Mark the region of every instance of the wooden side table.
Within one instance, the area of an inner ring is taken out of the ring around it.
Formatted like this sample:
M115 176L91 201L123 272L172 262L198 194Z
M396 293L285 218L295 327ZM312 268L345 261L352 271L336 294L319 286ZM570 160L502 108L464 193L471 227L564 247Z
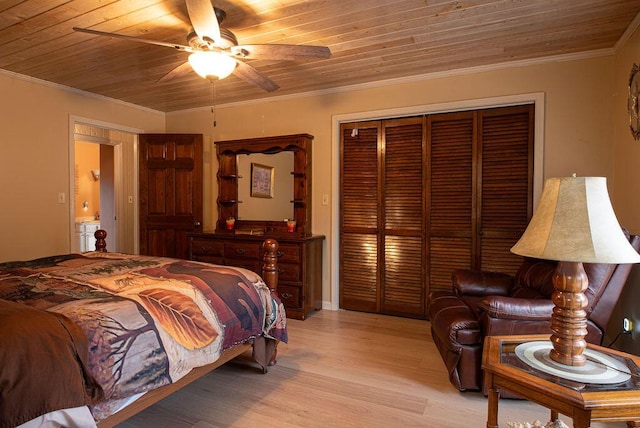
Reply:
M541 335L522 335L518 336L490 336L485 339L482 366L489 391L488 406L487 428L498 428L498 410L500 389L508 390L551 410L551 420L556 421L560 413L572 418L574 428L589 428L591 421L614 422L627 422L628 427L640 427L640 372L638 368L640 357L590 344L587 348L606 353L610 357L617 359L628 367L632 375L628 381L620 383L600 385L582 383L561 378L533 368L516 356L515 351L516 346L524 342L549 340L549 336Z

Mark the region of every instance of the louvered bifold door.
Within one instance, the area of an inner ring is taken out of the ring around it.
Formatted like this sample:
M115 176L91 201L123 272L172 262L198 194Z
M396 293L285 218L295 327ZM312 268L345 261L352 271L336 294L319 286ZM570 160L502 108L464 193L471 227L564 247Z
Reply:
M474 112L461 112L431 115L427 119L427 156L429 164L427 183L427 201L428 205L427 228L429 283L429 292L436 290L451 290L451 273L454 268L471 267L472 249L475 244L475 217L474 174L475 170L473 153L476 149L474 133Z
M341 125L340 308L424 318L428 292L440 290L451 291L451 274L454 269L472 269L514 273L522 260L509 251L526 228L532 211L534 105L524 105L460 112L435 114L424 117L403 118Z
M381 312L387 314L424 318L426 314L424 240L423 235L424 226L423 215L424 209L423 186L424 143L423 128L424 117L383 121L383 162L384 168L382 202L384 227L382 233L384 250L381 256L382 275L381 288Z
M481 207L479 216L480 238L478 242L480 255L479 268L483 270L502 272L514 274L522 261L522 257L511 254L510 249L517 241L525 230L532 211L533 149L533 125L534 115L533 104L485 110L478 112L479 137L481 150Z
M379 168L379 133L380 122L341 125L341 148L340 241L340 308L372 312L379 312L379 272L378 268L379 236L379 179L381 175Z

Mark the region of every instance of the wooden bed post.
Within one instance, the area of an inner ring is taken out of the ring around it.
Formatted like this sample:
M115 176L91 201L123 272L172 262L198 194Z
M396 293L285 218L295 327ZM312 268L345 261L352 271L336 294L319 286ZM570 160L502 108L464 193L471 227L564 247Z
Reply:
M277 262L278 256L277 252L278 248L278 244L276 240L270 238L263 241L263 251L264 249L262 272L262 277L267 285L273 293L277 293L278 273Z
M269 238L263 242L263 249L264 253L263 257L262 278L273 294L277 295L278 271L277 263L278 257L278 244L276 240ZM263 368L263 373L267 373L268 366L275 365L277 361L277 341L272 339L268 339L263 336L260 336L254 339L253 350L253 358Z
M106 239L107 233L105 230L99 229L94 233L94 235L96 239L96 251L101 252L107 252L106 245Z

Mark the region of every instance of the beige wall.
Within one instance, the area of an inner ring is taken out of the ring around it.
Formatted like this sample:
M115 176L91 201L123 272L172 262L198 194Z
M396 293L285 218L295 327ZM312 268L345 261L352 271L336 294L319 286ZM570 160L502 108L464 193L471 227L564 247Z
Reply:
M612 134L612 142L615 155L614 162L614 189L612 193L612 197L619 221L636 234L640 234L640 175L640 141L635 141L630 131L627 107L628 86L630 73L633 63L640 64L640 30L636 30L629 40L617 54L615 64L615 85L614 90L616 101L611 109L611 113L614 126Z
M619 222L636 234L640 234L640 170L639 166L640 156L640 141L634 140L630 131L627 107L628 86L631 68L634 63L640 64L640 30L636 31L617 53L615 63L615 103L611 109L613 120L614 178L613 190L611 195ZM640 265L635 265L610 322L605 343L612 342L620 330L623 318L627 317L633 321L632 335L620 335L614 347L640 356L640 307L638 303L640 299Z
M0 204L0 261L26 259L70 252L70 240L71 209L69 204L70 180L69 150L70 138L70 117L80 117L152 132L164 132L165 118L163 114L96 97L90 97L77 92L31 80L27 80L5 73L0 73L0 93L2 97L0 108L0 191L2 197ZM58 193L65 193L66 203L58 203Z
M339 165L332 164L337 146L332 127L334 115L351 115L366 117L368 112L424 106L426 111L457 102L534 93L544 93L545 107L544 142L544 175L548 177L572 174L605 176L612 179L614 162L612 109L614 102L615 76L613 55L595 58L510 68L421 81L295 98L284 98L271 101L237 106L218 106L216 110L217 126L213 128L210 108L167 114L167 132L197 132L205 135L206 160L205 165L205 229L212 229L217 193L215 178L217 163L211 141L308 132L316 137L313 143L313 209L312 232L326 236L323 263L323 301L336 301L330 282L332 269L337 269L335 257L329 256L336 237L332 232L333 202L326 206L322 206L322 195L329 195L329 201L337 201L337 195L332 194L332 179Z

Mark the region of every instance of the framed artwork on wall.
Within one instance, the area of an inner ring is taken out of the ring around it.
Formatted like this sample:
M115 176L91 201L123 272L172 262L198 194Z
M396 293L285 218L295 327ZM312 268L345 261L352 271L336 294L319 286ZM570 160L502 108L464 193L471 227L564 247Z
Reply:
M273 198L274 186L274 168L269 166L255 163L251 163L251 188L250 197L268 198Z

